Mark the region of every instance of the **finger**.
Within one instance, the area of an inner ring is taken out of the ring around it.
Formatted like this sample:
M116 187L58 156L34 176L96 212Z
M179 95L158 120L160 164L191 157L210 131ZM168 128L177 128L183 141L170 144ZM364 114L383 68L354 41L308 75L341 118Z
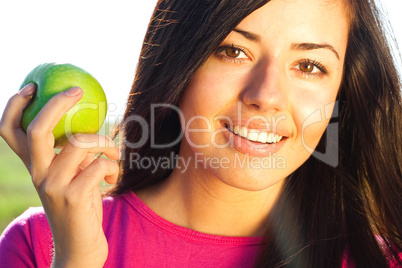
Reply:
M97 158L95 155L95 153L87 153L87 154L84 159L79 165L76 169L76 172L74 177L81 173L82 171L83 170Z
M28 143L33 169L40 173L42 171L49 167L55 156L53 148L49 143L49 136L53 137L52 131L66 112L74 106L79 101L82 96L82 90L76 86L66 91L58 94L51 98L30 124L27 131Z
M35 84L31 83L23 88L11 98L8 102L0 123L3 129L21 128L21 120L24 108L27 106L33 95L36 89Z
M96 159L95 154L96 153L87 153L83 161L79 164L79 169L82 171L83 170Z
M27 106L33 95L37 87L32 83L27 85L11 98L8 102L0 122L0 134L4 139L13 151L20 157L26 166L30 166L30 160L28 150L27 137L21 126L21 120L24 108Z
M117 163L107 159L99 158L94 161L73 180L70 185L69 190L73 194L77 194L78 196L82 196L82 193L92 194L94 189L99 186L103 179L111 183L115 183L117 180L119 172L119 167Z
M56 158L55 158L49 171L49 178L57 178L56 183L61 187L70 184L72 179L77 175L77 167L80 167L86 164L85 162L90 160L84 160L88 157L88 153L103 153L111 159L118 160L119 154L118 149L112 140L106 136L94 134L76 134L71 137L69 141ZM90 165L96 160L94 159L90 163L86 162Z

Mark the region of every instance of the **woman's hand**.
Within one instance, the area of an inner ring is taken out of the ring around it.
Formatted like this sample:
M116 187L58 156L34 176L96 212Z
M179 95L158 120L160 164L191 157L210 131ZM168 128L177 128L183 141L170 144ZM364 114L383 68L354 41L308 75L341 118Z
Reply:
M119 170L118 164L111 160L118 160L119 156L118 150L113 142L107 137L93 134L77 134L71 137L66 145L58 155L54 151L54 138L52 131L61 118L82 96L82 90L76 87L55 96L50 100L30 124L26 134L21 127L21 119L23 111L35 90L34 84L29 84L9 100L0 123L0 134L14 151L22 160L31 174L33 183L38 193L42 203L52 232L55 251L53 263L54 267L102 267L107 258L108 246L102 227L102 203L99 183L104 179L109 183L116 182ZM104 153L110 160L95 157L95 153Z

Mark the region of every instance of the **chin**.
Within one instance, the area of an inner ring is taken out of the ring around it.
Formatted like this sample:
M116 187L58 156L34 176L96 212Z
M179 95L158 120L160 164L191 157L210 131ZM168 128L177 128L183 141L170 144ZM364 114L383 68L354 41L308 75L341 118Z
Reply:
M218 180L225 185L238 189L248 191L263 191L275 185L282 184L288 175L286 170L265 170L262 168L260 169L252 169L228 170L218 169L220 170L212 169L211 171Z

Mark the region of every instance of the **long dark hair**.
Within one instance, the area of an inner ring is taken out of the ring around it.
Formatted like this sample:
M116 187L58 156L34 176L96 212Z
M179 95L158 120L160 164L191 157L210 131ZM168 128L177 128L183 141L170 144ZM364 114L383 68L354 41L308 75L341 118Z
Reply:
M396 252L402 245L402 202L401 198L402 186L402 138L402 114L400 81L382 26L382 22L373 0L349 1L351 23L342 84L338 98L339 114L335 119L339 126L339 164L334 168L311 156L303 165L287 178L282 194L267 220L266 242L261 247L261 252L257 263L257 267L340 267L347 251L357 267L386 267L390 256L397 258ZM151 146L152 141L148 139L143 146L133 148L132 144L141 140L144 126L133 120L137 115L154 127L153 131L164 135L155 135L155 144L166 144L180 138L181 130L178 115L172 109L164 108L153 114L150 109L151 104L162 103L177 106L184 90L196 71L239 22L270 0L204 1L183 0L169 1L159 0L148 28L122 126L124 159L121 163L122 173L119 182L110 194L116 195L145 188L166 178L174 168L157 170L139 169L130 165L130 154L135 153L143 157L168 157L172 154L178 154L180 144L176 143L167 148L158 149ZM316 150L322 150L328 141L325 133ZM378 239L384 240L386 251L379 246ZM394 260L402 265L401 260Z
M142 157L168 157L171 153L178 154L180 143L176 143L169 148L156 149L151 144L152 140L148 139L144 146L139 147L130 146L142 140L143 126L132 116L138 116L145 119L148 126L152 126L155 133L163 133L163 135L155 135L155 144L167 144L177 139L181 134L181 128L178 115L170 108L159 108L152 119L150 104L164 104L178 106L181 96L192 77L197 70L237 24L246 16L270 0L212 1L197 1L183 0L167 1L159 0L152 17L145 37L136 74L124 116L122 128L124 143L123 147L125 159L122 163L122 174L121 179L113 192L117 194L146 187L166 178L173 169L160 169L155 172L149 169L138 169L130 165L130 157L134 152ZM174 167L174 163L168 166Z

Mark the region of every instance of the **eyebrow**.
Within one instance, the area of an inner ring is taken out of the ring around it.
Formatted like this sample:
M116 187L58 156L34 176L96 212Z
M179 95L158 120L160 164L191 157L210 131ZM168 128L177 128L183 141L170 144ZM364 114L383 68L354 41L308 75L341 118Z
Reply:
M307 50L324 49L328 49L334 53L338 60L340 60L340 58L339 54L333 46L329 44L323 43L325 44L309 43L294 43L291 45L291 49L296 50ZM232 31L239 33L240 34L247 39L254 42L261 43L262 39L260 35L236 28Z
M233 30L233 31L238 33L242 35L247 39L251 41L260 43L261 41L261 36L257 34L249 32L236 28L236 29Z
M339 61L340 59L339 53L335 50L335 48L334 47L328 44L323 43L325 44L307 43L294 43L291 45L291 49L296 50L308 50L323 49L327 49L333 52L338 59Z

